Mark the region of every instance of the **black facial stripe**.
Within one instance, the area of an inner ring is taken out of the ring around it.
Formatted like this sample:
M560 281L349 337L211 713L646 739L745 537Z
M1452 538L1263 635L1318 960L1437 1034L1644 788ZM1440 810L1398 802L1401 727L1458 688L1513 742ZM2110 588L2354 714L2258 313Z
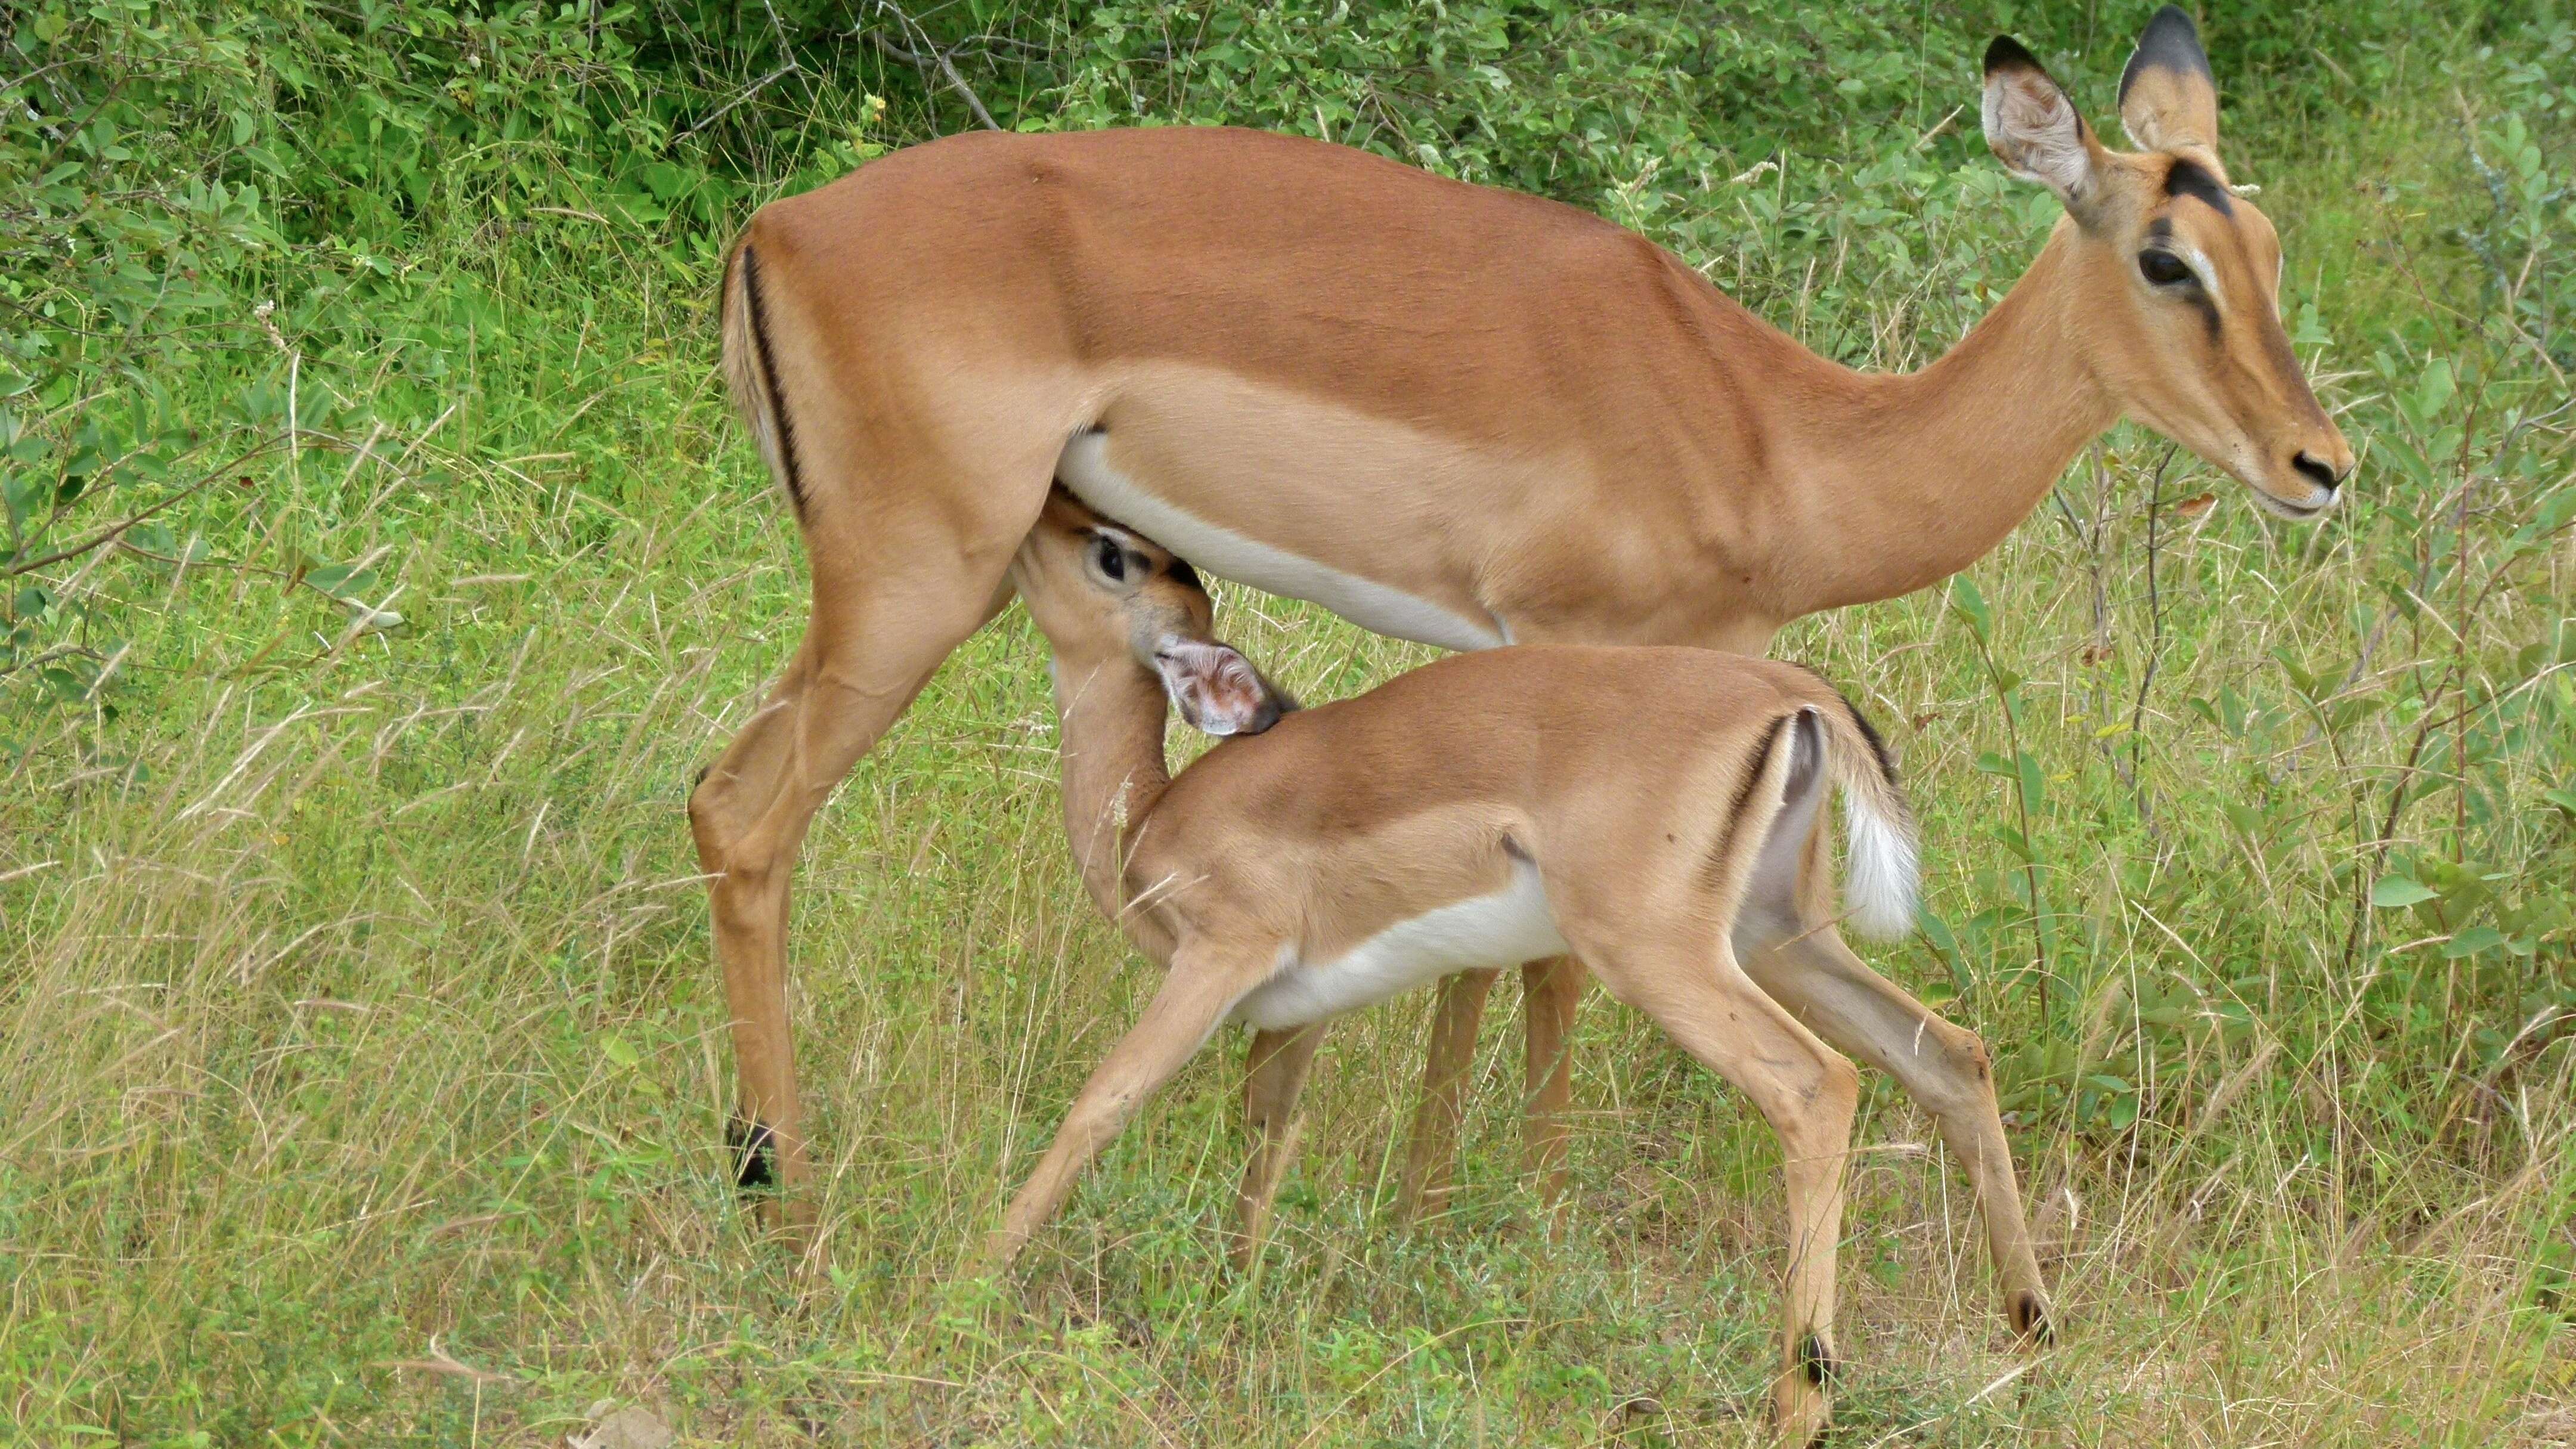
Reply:
M2195 197L2223 215L2233 215L2232 195L2216 176L2198 163L2186 157L2175 159L2166 176L2165 191L2168 197L2177 198L2185 196Z
M1169 571L1171 577L1191 588L1204 593L1205 589L1199 577L1187 562L1176 557L1172 561Z
M2214 343L2219 340L2223 329L2220 314L2206 288L2196 282L2188 288L2189 299L2201 314L2210 339ZM2146 237L2152 243L2168 243L2174 238L2174 229L2168 217L2157 217L2147 226ZM2187 166L2204 178L2207 173L2188 161L2177 161L2174 168L2176 174ZM2174 290L2178 292L2184 290L2179 284Z

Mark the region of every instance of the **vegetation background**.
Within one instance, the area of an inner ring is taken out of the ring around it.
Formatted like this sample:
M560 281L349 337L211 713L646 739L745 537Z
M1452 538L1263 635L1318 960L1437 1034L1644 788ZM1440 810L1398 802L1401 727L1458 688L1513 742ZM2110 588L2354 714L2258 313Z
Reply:
M31 1444L558 1443L613 1401L651 1404L696 1442L1445 1444L1758 1440L1776 1258L1773 1150L1757 1118L1628 1015L1595 998L1579 1038L1578 1212L1552 1239L1516 1176L1517 1051L1496 1012L1457 1209L1431 1232L1393 1228L1388 1155L1413 1096L1424 1003L1349 1023L1329 1044L1275 1246L1252 1282L1221 1269L1237 1065L1213 1051L1114 1149L1013 1284L955 1275L1147 981L1085 905L1057 833L1040 648L1016 613L964 649L822 819L798 890L799 1030L820 1136L826 1230L810 1263L761 1240L723 1179L729 1055L681 801L802 625L798 547L714 381L718 256L751 207L945 130L1227 121L1333 137L1446 173L1551 195L1645 231L1823 353L1869 367L1919 366L1986 309L2039 247L2055 203L2006 179L1977 137L1975 54L1996 30L2032 44L2102 124L2143 4L1224 0L478 4L17 0L0 28L0 1437ZM2576 344L2576 27L2544 3L2208 4L2231 165L2284 230L2293 336L2364 457L2346 506L2314 527L2264 520L2206 466L2129 426L2086 454L2041 512L1952 588L1808 623L1783 640L1891 721L1925 811L1932 866L1919 936L1880 960L1992 1041L2067 1332L2029 1367L2008 1351L1959 1179L1910 1105L1874 1083L1848 1229L1843 1444L2562 1444L2574 1437L2576 627L2568 374ZM1302 607L1229 591L1229 628L1308 696L1350 693L1425 657Z

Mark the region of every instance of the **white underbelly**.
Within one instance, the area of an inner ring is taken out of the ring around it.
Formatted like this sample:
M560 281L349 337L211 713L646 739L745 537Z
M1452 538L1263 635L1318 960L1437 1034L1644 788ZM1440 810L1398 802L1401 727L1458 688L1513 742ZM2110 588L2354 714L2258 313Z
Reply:
M1239 1002L1231 1017L1261 1030L1282 1030L1320 1021L1379 1002L1461 971L1498 969L1567 952L1536 867L1516 860L1510 885L1500 892L1459 901L1394 924L1329 961L1291 960L1278 974Z
M1510 642L1493 620L1472 618L1382 583L1350 574L1209 522L1150 492L1109 463L1105 433L1089 432L1074 437L1058 459L1057 477L1090 508L1139 533L1206 572L1269 592L1314 602L1373 632L1456 650L1488 649Z

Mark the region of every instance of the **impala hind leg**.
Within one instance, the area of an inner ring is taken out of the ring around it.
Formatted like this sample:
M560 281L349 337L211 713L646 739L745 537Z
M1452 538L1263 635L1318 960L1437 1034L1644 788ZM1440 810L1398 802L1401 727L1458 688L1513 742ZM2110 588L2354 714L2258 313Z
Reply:
M1782 1361L1773 1396L1783 1443L1804 1445L1820 1436L1828 1420L1828 1392L1839 1365L1833 1329L1836 1263L1843 1207L1844 1174L1858 1099L1857 1069L1799 1023L1740 969L1727 946L1680 941L1650 950L1607 951L1576 943L1614 997L1645 1012L1686 1051L1747 1095L1773 1128L1781 1144L1788 1224Z
M1063 1205L1084 1165L1121 1130L1147 1098L1169 1080L1200 1049L1240 998L1264 979L1276 958L1275 947L1264 951L1219 952L1184 944L1175 954L1164 984L1135 1027L1122 1039L1085 1083L1040 1163L1006 1209L1003 1222L988 1239L982 1265L993 1273L1005 1270L1028 1241Z
M1027 492L1027 518L1012 519L1000 489L980 500L989 510L979 523L946 513L909 520L878 518L866 529L808 529L815 587L812 617L796 656L757 712L699 778L688 803L701 869L708 876L716 954L723 974L737 1062L740 1114L729 1130L740 1185L776 1189L763 1214L790 1227L810 1222L811 1206L798 1192L810 1170L799 1105L786 991L786 945L790 875L813 817L851 768L906 708L946 656L1009 601L1003 571L1043 498L1046 472L1039 462Z
M1257 1259L1279 1184L1295 1153L1301 1122L1295 1110L1325 1030L1323 1022L1286 1030L1256 1032L1248 1049L1245 1099L1247 1130L1253 1141L1238 1191L1238 1225L1234 1254L1237 1271L1249 1273Z
M1891 1074L1928 1115L1969 1176L1986 1228L1989 1250L2005 1292L2006 1314L2016 1335L2027 1343L2045 1343L2052 1332L2046 1296L2024 1215L2006 1136L2000 1119L1987 1050L1976 1034L1948 1022L1858 960L1829 924L1762 944L1745 955L1748 972L1763 989L1833 1046Z
M1524 991L1524 1141L1526 1162L1542 1201L1550 1205L1553 1217L1561 1224L1567 1208L1565 1160L1570 1131L1571 1089L1571 1037L1576 1015L1590 976L1580 961L1569 955L1524 964L1522 971Z
M1467 1080L1472 1073L1482 1013L1499 971L1468 971L1450 975L1442 980L1427 1047L1421 1097L1413 1120L1398 1205L1399 1216L1410 1223L1438 1215L1452 1192Z

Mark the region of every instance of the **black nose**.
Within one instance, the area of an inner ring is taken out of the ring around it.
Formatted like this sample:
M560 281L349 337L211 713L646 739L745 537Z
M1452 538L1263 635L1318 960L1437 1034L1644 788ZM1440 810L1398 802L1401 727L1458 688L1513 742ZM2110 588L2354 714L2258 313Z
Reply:
M2329 491L2335 490L2340 481L2339 476L2329 464L2303 451L2294 456L2293 467L2304 476Z

